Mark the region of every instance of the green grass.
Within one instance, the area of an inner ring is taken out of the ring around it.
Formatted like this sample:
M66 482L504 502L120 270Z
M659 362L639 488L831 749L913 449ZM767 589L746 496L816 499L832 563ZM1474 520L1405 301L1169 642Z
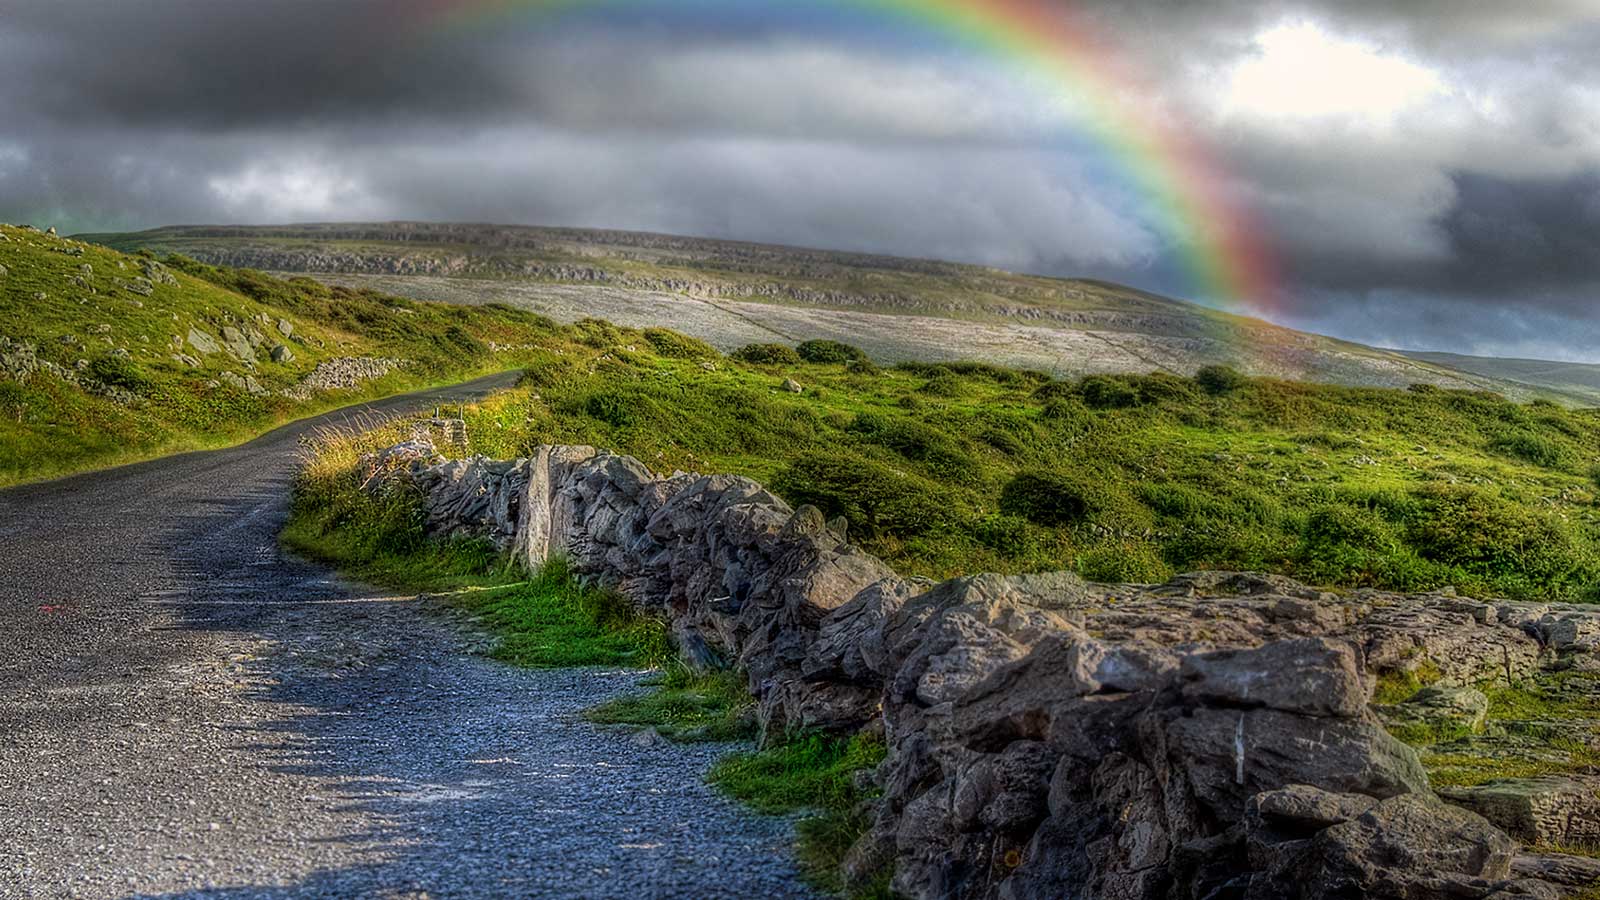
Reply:
M863 801L870 799L871 793L856 786L857 774L878 766L887 751L881 740L863 735L847 738L803 734L771 748L729 755L713 767L707 780L720 790L760 811L772 814L805 814L797 826L797 855L805 872L821 887L836 892L845 890L838 874L845 855L870 824L860 812ZM865 898L890 897L887 886L890 873L884 872L871 885L852 891L853 896Z
M1443 675L1442 671L1430 660L1423 659L1412 670L1388 670L1379 674L1372 702L1376 704L1387 705L1402 703L1424 688L1436 683Z
M463 309L329 287L304 279L281 281L258 273L204 266L189 260L168 258L148 296L128 290L156 261L25 229L0 225L0 336L34 345L39 359L81 374L83 387L43 373L19 381L0 374L0 486L184 451L236 444L288 421L363 400L455 382L517 366L528 358L527 346L561 344L553 324L536 315L500 307ZM298 399L282 395L322 361L347 355L405 359L404 367L355 388ZM192 328L217 338L225 326L254 331L263 338L250 367L224 351L205 356L185 341ZM223 373L251 374L269 393L256 395L227 384ZM277 342L289 347L295 358L275 363L267 352ZM173 358L179 353L198 357L198 368ZM289 337L277 330L280 319L293 327Z
M669 664L654 681L649 692L621 697L586 711L586 717L598 723L653 727L664 736L677 741L706 741L717 742L747 740L754 737L753 702L742 674L732 671L696 673L679 664Z
M478 613L493 632L501 637L494 657L519 666L541 668L599 665L659 666L673 658L674 652L662 621L637 614L626 600L609 591L586 587L574 579L565 565L558 560L546 565L529 583L461 595L460 604Z

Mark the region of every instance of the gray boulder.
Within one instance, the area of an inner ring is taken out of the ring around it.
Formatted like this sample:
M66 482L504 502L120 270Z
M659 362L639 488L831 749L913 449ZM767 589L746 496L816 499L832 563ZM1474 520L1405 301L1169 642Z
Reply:
M294 361L295 355L289 347L283 344L275 344L270 351L270 357L273 362L283 364L289 363Z
M255 351L244 332L233 326L224 326L221 331L223 345L229 354L248 366L253 366L255 362Z
M1489 705L1488 699L1482 691L1471 687L1430 686L1419 691L1402 703L1376 707L1375 710L1386 723L1393 727L1420 727L1432 729L1445 735L1462 730L1475 733L1482 730L1486 722Z
M1551 846L1575 846L1600 845L1600 775L1535 777L1498 780L1470 787L1443 788L1438 792L1447 801L1481 815L1521 842Z
M221 348L215 339L205 332L191 326L187 334L187 342L202 356L207 356L219 352Z

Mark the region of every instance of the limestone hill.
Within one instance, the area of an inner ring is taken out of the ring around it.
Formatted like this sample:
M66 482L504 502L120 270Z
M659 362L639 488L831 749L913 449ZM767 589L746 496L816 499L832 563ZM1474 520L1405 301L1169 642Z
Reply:
M653 234L560 228L396 222L259 227L171 227L136 233L85 236L115 247L180 253L213 263L314 275L323 281L461 305L499 302L534 310L568 323L591 315L632 327L668 326L728 350L753 342L834 339L859 344L880 362L978 360L1065 376L1162 371L1187 375L1208 364L1227 364L1253 375L1361 386L1404 387L1412 383L1494 390L1515 398L1545 397L1577 405L1600 405L1600 386L1507 371L1486 373L1294 330L1105 282L1021 275L973 265Z

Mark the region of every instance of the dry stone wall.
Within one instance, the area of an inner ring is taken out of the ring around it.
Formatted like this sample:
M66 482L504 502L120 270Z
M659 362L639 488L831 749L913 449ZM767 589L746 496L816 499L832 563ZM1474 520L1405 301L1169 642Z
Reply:
M1505 830L1549 842L1564 820L1592 828L1591 813L1553 810L1489 793L1456 792L1448 805L1433 792L1414 751L1388 735L1373 708L1374 672L1429 663L1444 690L1493 678L1518 679L1555 660L1589 659L1600 643L1600 616L1587 608L1475 601L1444 594L1325 593L1273 575L1197 572L1158 586L1089 584L1068 573L1019 576L976 575L934 584L903 577L852 544L813 508L793 509L751 479L726 475L655 475L637 460L589 447L541 446L529 459L442 461L426 442L411 442L372 458L375 485L402 478L424 489L430 527L438 534L487 536L533 569L555 555L668 621L686 659L698 666L735 666L747 673L766 738L802 729L881 732L889 754L874 776L883 793L869 812L873 823L845 863L846 880L862 881L892 865L896 891L915 898L1471 898L1556 897L1600 881L1600 860L1523 852Z

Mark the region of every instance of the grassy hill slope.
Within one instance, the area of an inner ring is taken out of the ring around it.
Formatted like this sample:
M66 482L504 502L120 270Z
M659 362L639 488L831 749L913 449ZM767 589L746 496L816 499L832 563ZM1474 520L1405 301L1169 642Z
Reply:
M1420 590L1452 585L1480 596L1600 599L1600 415L1539 402L1523 406L1483 392L1352 388L1245 378L1214 368L1193 379L1169 375L1095 376L1069 381L989 366L906 364L886 371L835 345L802 345L809 362L783 347L756 348L730 358L668 331L635 332L591 321L573 329L582 348L534 361L525 387L487 401L468 414L475 451L498 457L522 456L539 443L588 443L635 455L656 469L744 473L764 481L793 503L812 503L849 521L851 537L907 573L939 577L968 572L1072 569L1104 581L1158 581L1177 571L1204 568L1270 570L1322 584Z
M1256 375L1354 385L1403 387L1418 382L1453 388L1492 389L1521 399L1544 396L1581 405L1600 405L1600 388L1574 393L1464 372L1424 360L1302 332L1101 281L1039 277L962 264L642 233L508 226L397 222L254 227L193 226L89 237L123 249L149 248L224 264L316 274L322 281L463 305L499 302L532 309L566 322L597 315L631 327L671 326L728 351L751 341L851 340L881 362L980 360L1063 375L1163 371L1187 375L1208 364L1227 364Z
M162 263L26 228L0 227L0 485L178 451L237 442L284 421L342 404L513 368L527 351L496 349L550 339L552 324L528 312L489 307L466 310L331 288L309 281L289 282L177 260ZM378 377L359 379L349 373L363 368Z

